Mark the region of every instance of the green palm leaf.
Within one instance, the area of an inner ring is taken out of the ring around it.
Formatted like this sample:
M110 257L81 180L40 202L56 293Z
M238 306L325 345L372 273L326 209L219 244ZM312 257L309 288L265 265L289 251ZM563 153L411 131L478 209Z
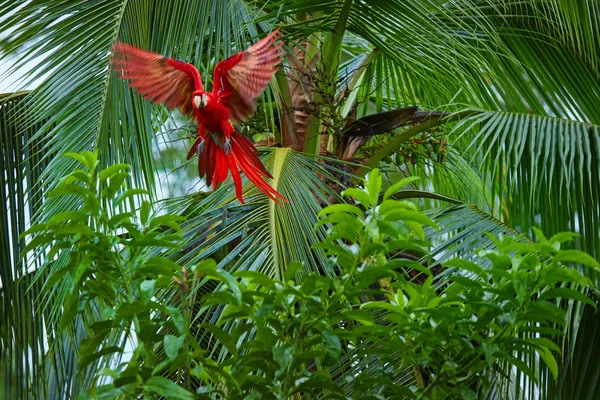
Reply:
M493 196L499 198L506 206L506 223L528 233L535 221L531 216L539 215L542 229L548 234L566 230L575 230L579 228L585 241L585 247L594 255L600 247L599 234L591 226L597 225L600 216L595 206L598 202L600 161L600 126L539 115L497 112L480 112L462 121L466 125L478 128L474 134L468 139L474 155L481 163L481 168L489 175L485 176L492 184Z
M165 201L170 210L189 216L189 222L183 226L183 234L186 239L186 254L182 260L187 265L193 265L203 259L214 255L235 240L235 247L218 265L233 272L240 270L257 270L273 277L282 277L286 266L293 261L302 262L307 271L333 272L323 269L327 264L321 250L311 249L312 244L322 241L325 228L314 229L318 211L332 199L339 199L338 194L329 187L317 174L327 178L331 184L339 184L335 175L344 174L335 168L325 166L317 160L288 149L274 149L264 160L267 168L272 168L273 178L272 186L290 202L278 205L268 199L255 186L244 180L244 191L245 205L237 204L231 182L224 185L201 202L197 202L194 195Z
M26 128L14 122L23 112L23 98L27 93L22 93L12 96L0 95L0 170L3 176L0 188L0 257L2 261L0 269L0 314L3 322L0 326L0 354L0 367L3 371L7 393L14 398L26 398L25 389L31 376L44 376L44 367L39 360L44 348L44 337L43 324L39 321L32 321L32 316L39 312L35 294L40 292L41 283L33 284L26 270L35 268L36 263L28 263L19 256L25 244L20 237L28 225L29 217L35 213L40 202L41 193L33 187L38 178L40 164L44 164L42 160L43 146L39 141L30 140L42 123ZM37 393L37 387L32 384L31 393ZM23 356L31 353L31 363Z

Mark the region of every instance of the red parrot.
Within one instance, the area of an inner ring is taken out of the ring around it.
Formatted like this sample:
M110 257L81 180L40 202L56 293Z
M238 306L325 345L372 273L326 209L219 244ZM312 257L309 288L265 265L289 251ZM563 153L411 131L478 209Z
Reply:
M272 177L261 162L252 143L232 126L248 119L255 111L257 98L266 87L277 70L276 66L281 62L282 52L278 29L247 49L218 63L214 69L212 93L205 91L198 71L192 64L166 57L119 42L115 43L113 65L123 79L129 79L129 85L154 104L163 103L170 109L179 108L182 113L197 118L199 136L188 153L187 159L198 154L198 170L200 177L206 177L206 184L215 188L226 179L230 171L234 183L237 198L243 203L240 170L263 192L271 199L278 203L278 199L288 201L263 179Z

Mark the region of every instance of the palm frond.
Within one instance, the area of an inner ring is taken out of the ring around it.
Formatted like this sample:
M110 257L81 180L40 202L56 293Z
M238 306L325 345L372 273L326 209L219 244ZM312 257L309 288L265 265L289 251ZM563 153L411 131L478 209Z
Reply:
M0 96L0 169L4 177L0 186L0 256L2 260L0 267L0 312L3 322L0 337L0 346L1 360L8 385L5 393L16 398L25 398L27 392L34 396L45 396L45 386L41 383L46 375L41 358L45 348L45 332L43 319L35 317L41 314L41 305L36 302L42 283L33 281L29 271L35 269L37 262L29 263L21 258L21 251L25 245L24 241L20 236L29 226L31 216L37 212L37 207L41 202L42 193L36 183L46 163L43 159L44 152L42 143L33 139L36 131L43 123L26 127L16 122L23 114L23 99L28 93L18 93Z
M463 124L479 129L468 139L483 170L490 175L484 176L492 185L493 197L497 196L503 204L505 222L526 234L535 223L540 224L545 234L551 234L566 230L577 231L583 235L580 245L592 254L598 254L600 247L600 236L594 226L598 226L599 211L600 131L600 126L539 115L501 112L481 112L464 120Z
M598 102L600 77L596 67L600 54L597 44L598 17L599 9L597 1L580 0L569 2L558 0L504 2L495 0L472 2L455 0L449 3L455 18L460 18L470 31L480 30L486 41L493 41L495 47L493 52L488 54L492 74L481 71L478 91L480 95L474 105L513 112L527 112L598 123L598 110L592 105ZM488 33L479 29L483 22L496 34L487 38Z
M324 238L324 227L315 231L316 216L323 204L329 204L329 198L337 198L338 194L319 178L319 174L334 184L338 180L332 173L340 173L334 168L325 166L316 159L288 149L274 149L264 159L265 165L273 171L273 187L289 201L279 206L260 193L258 189L244 180L244 196L248 200L243 206L236 202L232 184L226 184L198 203L193 196L167 200L165 204L171 211L189 216L189 222L183 226L183 234L186 241L186 254L180 261L190 266L207 257L212 257L220 248L235 244L231 252L218 265L231 271L256 269L272 277L281 277L286 265L294 261L302 262L307 271L332 272L320 269L327 265L322 252L310 247Z
M600 234L597 228L600 215L600 203L598 198L600 170L600 126L552 117L529 114L494 112L482 112L469 118L464 122L477 129L469 141L477 145L473 154L481 163L482 172L491 187L494 197L501 205L502 219L530 236L532 226L539 225L547 236L563 231L576 231L582 235L574 245L597 257L600 252ZM570 331L566 357L571 362L565 365L565 370L559 383L547 378L539 389L547 399L561 394L569 398L594 398L600 389L595 376L587 377L588 390L584 393L578 390L582 381L572 378L583 376L595 370L599 352L597 348L583 348L579 341L587 341L590 334L598 328L599 323L592 308L574 310L573 323ZM598 272L591 270L586 273L598 285Z

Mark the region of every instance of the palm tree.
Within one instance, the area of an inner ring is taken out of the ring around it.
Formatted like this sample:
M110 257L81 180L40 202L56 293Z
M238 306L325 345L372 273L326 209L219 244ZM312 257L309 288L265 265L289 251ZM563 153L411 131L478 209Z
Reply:
M0 270L2 306L2 347L9 379L24 383L16 386L16 396L23 397L23 388L31 385L32 398L52 397L59 386L75 396L86 383L89 373L76 374L76 357L69 340L84 334L81 326L74 324L67 335L56 326L57 310L45 301L35 301L43 286L29 272L36 269L37 258L17 258L24 245L18 238L32 217L40 221L74 206L71 202L43 197L76 163L58 154L96 149L102 166L115 162L132 164L132 185L147 188L155 200L160 200L159 162L154 155L155 135L166 123L183 117L147 103L111 75L109 53L116 39L195 63L206 78L217 60L230 56L276 25L283 25L288 57L270 90L263 96L256 121L245 129L281 146L265 152L264 159L274 176L273 186L291 201L287 208L276 207L247 185L248 205L238 205L229 184L199 202L200 193L168 200L165 206L188 216L186 265L211 255L232 270L257 268L278 277L291 260L301 260L309 269L323 271L323 254L309 248L324 232L313 230L316 212L327 202L338 201L337 190L350 182L348 171L337 158L356 158L369 166L382 165L391 181L406 173L423 177L421 188L439 195L419 194L450 238L432 250L441 260L456 254L474 258L474 248L489 246L482 233L531 235L531 227L538 224L545 234L574 229L583 235L576 245L597 257L600 251L599 217L600 102L600 3L596 0L445 0L209 1L137 1L116 0L56 2L3 0L0 5L0 32L11 32L0 41L3 54L18 54L13 69L36 62L24 78L43 82L31 93L5 97L1 107L2 172L8 179L0 187L3 199L0 220L3 265ZM529 360L539 378L539 385L517 376L505 389L518 398L596 398L600 392L598 381L600 350L593 339L599 320L588 310L575 310L565 341L560 343L564 351L559 380L552 380L547 369L536 360ZM343 134L356 118L401 108L407 117L389 134L358 141ZM61 287L55 287L44 300L61 298ZM48 351L46 336L53 339L52 357L43 358ZM368 168L349 170L363 176ZM585 271L598 285L597 273Z

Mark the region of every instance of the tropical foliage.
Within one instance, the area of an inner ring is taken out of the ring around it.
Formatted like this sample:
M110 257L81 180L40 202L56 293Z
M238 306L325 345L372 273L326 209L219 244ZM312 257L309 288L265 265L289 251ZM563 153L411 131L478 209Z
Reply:
M189 271L209 257L230 274L258 271L274 280L282 280L293 261L302 262L298 275L316 273L335 280L336 272L323 249L311 247L326 238L327 225L316 226L318 213L326 204L342 202L339 193L368 173L369 168L340 162L344 160L382 169L386 187L409 175L422 177L418 185L395 196L418 198L441 230L425 229L434 261L422 263L433 272L435 287L444 287L457 272L444 263L455 256L489 268L494 260L480 258L475 250L495 248L489 236L511 236L530 246L534 226L540 226L540 240L568 230L582 234L569 245L599 257L600 180L600 73L600 5L598 0L394 0L200 1L108 0L96 1L0 1L0 51L13 65L5 74L25 69L23 88L33 84L35 91L3 96L0 108L1 177L0 225L2 318L0 343L7 382L16 382L9 397L61 398L88 390L101 361L96 359L84 372L77 368L77 349L88 333L85 319L76 318L67 326L60 323L69 289L62 280L47 284L46 252L20 254L29 243L20 235L35 222L44 223L82 206L77 196L48 196L64 178L80 168L77 159L58 156L67 152L96 151L100 169L116 164L130 164L131 174L122 174L123 184L147 190L155 211L183 216L188 221L181 227L182 249L167 256ZM283 27L287 58L245 132L263 144L281 146L264 152L263 159L274 175L273 186L291 201L286 207L277 207L246 184L247 205L236 203L231 186L226 184L210 195L200 192L158 202L165 192L162 167L183 158L186 151L158 154L157 136L164 142L188 136L183 116L142 100L111 74L111 48L116 39L196 64L205 78L217 61L238 51L277 26ZM524 368L501 367L498 374L516 374L509 385L492 387L489 397L594 399L600 395L600 348L593 338L600 322L592 309L561 302L567 312L563 334L546 333L564 355L557 359L557 370L533 356L523 358ZM113 211L141 215L148 208L136 196L123 200ZM171 307L181 304L179 289L157 291L160 305ZM199 296L215 292L216 282L201 281L196 289ZM598 288L598 272L584 267L581 271ZM193 334L200 342L213 340L210 332L200 329ZM222 309L202 315L204 323L220 317ZM110 209L110 195L97 206Z
M561 335L566 319L558 299L575 300L595 307L595 303L573 287L587 287L591 282L573 268L563 266L560 262L578 262L600 270L598 262L583 252L560 249L561 243L575 236L564 232L537 244L519 244L512 237L496 243L498 250L480 254L491 261L489 269L458 258L445 264L458 269L442 290L434 288L432 272L405 254L409 251L427 253L429 245L424 239L423 224L437 229L437 224L417 210L414 202L390 199L401 188L415 178L404 179L382 193L382 178L377 168L370 173L363 190L351 188L342 193L361 205L337 204L323 208L319 225L332 225L325 240L314 245L325 250L328 264L337 271L332 278L316 272L298 275L299 262L289 263L281 280L251 269L230 273L208 258L189 270L156 253L156 249L179 248L182 217L169 214L151 216L151 204L142 199L140 215L117 211L119 204L131 197L148 197L146 190L122 188L129 166L119 163L99 171L95 153L67 154L83 164L56 187L48 196L74 196L82 202L78 209L53 216L47 223L33 225L25 234L32 237L25 250L46 251L46 264L37 272L47 277L46 290L61 281L65 295L60 327L68 327L76 317L84 323L87 335L78 349L78 370L84 371L97 360L106 367L92 369L93 383L79 398L135 398L139 397L180 399L209 398L243 399L249 396L285 399L296 394L335 398L475 398L489 392L493 385L508 385L508 381L494 375L493 370L501 365L515 366L535 380L535 374L523 361L523 357L540 357L556 379L559 365L551 352L561 350L542 334ZM160 292L176 289L180 292L176 308L157 301ZM200 282L222 282L225 286L199 297L196 291ZM223 310L219 316L195 326L201 314L212 314L215 306ZM134 349L129 361L115 364L111 359L121 360L128 342ZM407 270L425 276L424 283L405 279ZM194 334L199 330L211 334L208 343Z

